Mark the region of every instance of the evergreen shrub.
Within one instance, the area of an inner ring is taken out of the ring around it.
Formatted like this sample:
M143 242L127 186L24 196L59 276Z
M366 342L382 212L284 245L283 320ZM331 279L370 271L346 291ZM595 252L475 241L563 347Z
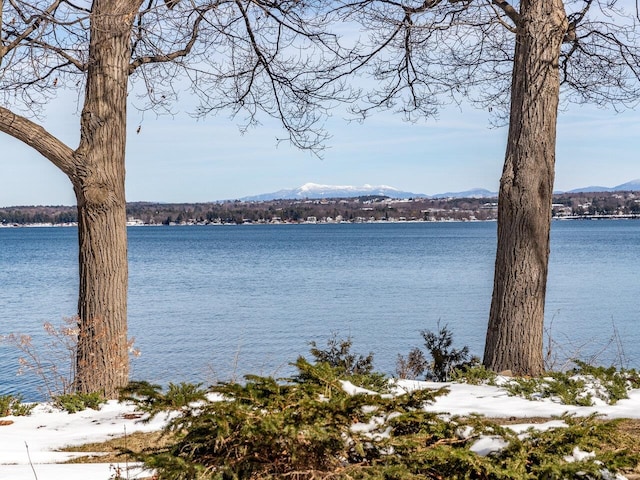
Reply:
M428 380L439 382L446 382L462 372L480 364L479 358L470 356L468 345L459 349L453 348L453 334L447 325L441 326L439 322L437 332L426 330L421 332L426 350L432 359L428 361L422 350L416 347L412 349L406 357L398 355L396 366L396 374L401 378L416 379L424 374Z
M298 373L294 378L277 380L269 377L247 376L244 383L224 383L211 387L207 400L182 406L178 414L171 417L166 429L172 440L168 446L154 449L141 456L147 467L155 469L159 480L326 479L497 479L553 479L572 478L599 479L614 478L612 471L637 465L639 459L624 448L601 450L600 445L615 442L615 422L603 422L595 417L583 418L563 417L566 427L542 431L530 430L522 436L480 416L452 417L426 411L424 407L447 393L447 389L413 391L395 395L365 394L349 395L343 387L343 380L350 378L338 374L339 370L325 362L311 363L301 357L295 363ZM135 399L147 411L156 414L170 409L171 401L160 391L154 388L151 399L144 396L145 385L133 386L129 391L129 398ZM498 438L503 446L486 455L477 454L473 449L479 439ZM575 461L575 451L588 453L583 460Z

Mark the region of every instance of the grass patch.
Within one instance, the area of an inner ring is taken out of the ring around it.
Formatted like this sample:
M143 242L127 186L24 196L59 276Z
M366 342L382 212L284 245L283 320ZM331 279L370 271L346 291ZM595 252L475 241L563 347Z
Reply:
M64 463L123 463L127 457L132 458L155 448L161 448L172 442L171 435L163 432L158 431L156 432L135 432L127 435L113 438L103 442L88 443L83 445L66 447L59 451L79 453L88 452L87 456L78 457ZM94 453L98 453L101 455L90 455Z

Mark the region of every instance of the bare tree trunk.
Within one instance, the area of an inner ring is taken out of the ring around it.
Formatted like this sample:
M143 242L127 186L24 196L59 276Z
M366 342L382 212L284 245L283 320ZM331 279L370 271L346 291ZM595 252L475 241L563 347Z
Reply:
M498 217L498 238L492 301L484 355L484 365L494 371L511 370L514 374L537 375L543 372L543 336L544 310L548 265L552 194L554 177L557 110L559 98L559 81L558 66L560 49L568 24L562 0L523 0L520 4L520 20L518 24L512 82L510 124L505 162L500 185Z
M118 388L127 385L129 372L127 330L127 245L124 194L123 188L100 186L112 198L105 204L96 204L91 200L90 187L76 189L78 201L79 256L80 276L78 311L79 330L75 385L76 391L87 393L97 391L110 398L117 396Z
M81 141L75 156L76 171L70 176L76 194L78 209L79 251L80 278L78 312L79 331L75 387L78 392L99 392L111 398L117 395L118 389L127 384L129 368L127 334L127 287L128 283L125 184L126 109L130 55L130 31L140 1L114 0L97 0L92 4L91 35L85 101L81 119Z

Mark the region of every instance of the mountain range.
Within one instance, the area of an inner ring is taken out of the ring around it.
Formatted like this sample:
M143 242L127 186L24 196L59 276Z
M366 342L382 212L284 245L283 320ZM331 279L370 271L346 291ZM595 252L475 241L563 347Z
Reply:
M577 189L571 190L565 193L572 193L605 192L628 191L640 191L640 179L636 179L613 187L593 186L584 187Z
M478 188L457 192L445 192L432 195L405 191L386 185L375 186L366 184L362 186L342 186L308 183L294 189L285 189L274 192L244 197L240 200L247 201L265 201L285 199L311 199L334 198L347 198L365 196L385 196L398 199L405 198L495 198L498 194L482 188ZM591 186L575 189L566 192L558 191L553 193L576 193L599 192L632 191L640 191L640 178L613 187Z

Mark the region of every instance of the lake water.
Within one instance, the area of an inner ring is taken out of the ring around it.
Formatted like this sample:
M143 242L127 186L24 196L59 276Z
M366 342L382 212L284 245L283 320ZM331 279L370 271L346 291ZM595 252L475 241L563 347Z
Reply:
M129 229L130 287L129 294L129 328L142 355L132 362L132 377L157 382L201 381L207 383L248 373L285 375L291 372L288 363L307 353L312 339L322 345L333 333L353 339L353 350L360 353L374 352L376 369L393 374L397 355L422 344L420 330L435 329L438 322L451 328L456 346L468 345L473 353L481 356L490 303L497 224L489 223L427 223L243 226L136 227ZM556 221L552 228L552 248L547 303L547 323L560 355L578 354L586 358L597 353L608 343L615 329L622 345L611 344L598 358L604 364L619 361L621 351L627 367L640 367L640 281L640 221ZM48 340L42 328L44 321L58 324L75 313L77 281L76 228L0 228L0 335L16 332L30 334L38 347ZM21 392L26 399L38 399L38 378L16 376L19 355L15 348L4 345L0 347L0 394Z

